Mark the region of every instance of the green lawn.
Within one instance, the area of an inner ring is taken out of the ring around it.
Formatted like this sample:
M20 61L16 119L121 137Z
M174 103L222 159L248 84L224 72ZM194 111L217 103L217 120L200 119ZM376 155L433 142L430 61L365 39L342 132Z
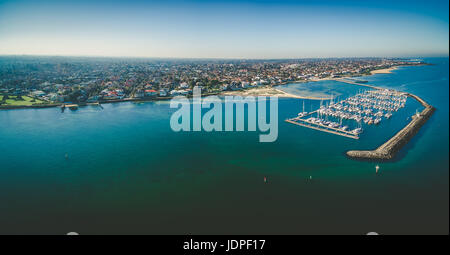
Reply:
M6 104L0 104L3 105L11 105L16 106L27 105L31 105L35 104L44 103L44 101L35 99L35 102L30 102L34 99L32 98L27 96L23 96L21 97L25 100L15 100L16 96L9 96L9 99L6 100ZM0 101L4 100L3 99L3 97L1 94L0 96Z

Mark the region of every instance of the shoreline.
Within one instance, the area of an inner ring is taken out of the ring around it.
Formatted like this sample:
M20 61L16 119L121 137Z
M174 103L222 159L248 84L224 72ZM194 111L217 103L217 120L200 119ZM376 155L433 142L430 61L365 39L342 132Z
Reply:
M377 74L389 74L393 72L391 71L397 70L399 66L394 66L392 67L383 69L379 69L370 71L371 76L372 75Z
M201 96L204 97L215 95L222 96L230 95L237 96L244 96L248 95L255 96L267 96L265 97L275 96L283 98L290 98L314 100L330 100L330 97L314 97L295 95L275 88L276 86L280 86L292 83L297 83L316 82L330 80L336 80L355 77L355 76L351 76L346 76L335 78L328 77L311 80L303 80L283 82L273 85L267 85L265 93L257 90L265 88L261 87L249 88L242 90L231 91L211 92ZM92 103L76 103L80 106L86 106L92 104L105 104L110 103L133 102L142 102L163 101L173 99L172 95L167 97L143 98L130 98L111 100L103 100ZM34 109L58 107L65 103L48 103L50 104L30 105L0 105L0 110L29 109ZM410 65L403 65L393 66L389 68L379 69L370 71L370 74L364 74L356 76L356 77L367 76L377 74L388 74L402 66L408 66L431 65L425 63L424 64ZM193 95L187 95L188 99ZM354 84L358 86L363 84Z
M245 90L233 91L227 91L219 93L219 95L224 96L244 96L242 97L249 96L264 96L269 97L274 96L282 98L295 98L299 99L320 100L329 100L332 98L325 97L321 97L301 96L297 95L286 92L276 88L273 86L265 86L267 87L262 87L250 88ZM276 85L276 86L280 86L281 85Z
M249 90L255 90L259 89L258 87L254 88L249 88L244 90L232 91L227 91L219 93L219 95L229 95L246 96L250 95L255 96L275 96L285 98L292 98L314 100L330 100L332 96L328 97L318 97L302 96L289 93L283 91L274 87L279 86L285 85L291 83L298 83L317 82L330 80L343 82L358 85L370 87L374 88L373 86L360 84L355 82L356 83L347 82L342 79L348 78L369 76L377 74L391 74L395 70L396 70L403 65L399 65L397 66L393 66L388 68L378 69L370 71L370 74L364 74L356 76L344 76L335 78L329 77L310 80L304 80L284 82L274 85L267 85L273 89L272 94L264 93L258 93L258 91L254 91L246 92ZM419 64L422 65L428 65L426 64ZM416 65L410 65L413 66L418 66Z

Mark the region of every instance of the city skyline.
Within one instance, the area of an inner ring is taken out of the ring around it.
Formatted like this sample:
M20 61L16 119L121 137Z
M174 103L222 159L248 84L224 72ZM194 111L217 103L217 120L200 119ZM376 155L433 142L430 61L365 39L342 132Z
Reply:
M147 3L142 1L123 2L119 1L66 1L62 3L54 1L0 1L0 55L96 56L113 57L174 58L280 59L285 58L404 57L448 56L448 1L429 1L425 4L417 1L398 1L394 3L369 1L345 1L338 3L330 1L242 1L218 1L214 2L198 1L181 2L177 1Z

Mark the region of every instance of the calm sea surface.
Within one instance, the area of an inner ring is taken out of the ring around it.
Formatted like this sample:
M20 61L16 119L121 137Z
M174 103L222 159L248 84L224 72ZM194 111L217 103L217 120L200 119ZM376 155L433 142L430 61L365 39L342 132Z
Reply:
M273 143L258 143L259 132L173 132L169 124L170 116L177 109L170 109L168 102L130 103L105 104L103 110L93 106L83 107L76 111L67 110L63 113L57 108L0 111L0 234L28 233L33 234L62 234L73 231L83 234L351 234L362 234L372 231L385 234L449 234L449 192L449 87L448 58L425 59L436 65L399 68L391 74L379 74L362 78L374 85L415 93L437 108L435 114L393 161L380 163L380 173L374 173L377 163L347 159L344 153L350 149L373 149L397 132L408 122L407 118L422 106L408 98L407 106L377 126L366 127L360 141L304 128L284 122L286 118L292 117L302 110L303 101L298 99L279 99L278 140ZM314 83L306 92L302 84L289 84L285 89L293 93L320 93L324 95L334 94L344 98L357 92L363 87L330 81ZM305 100L305 107L307 111L317 108L321 102ZM263 183L264 176L268 177L268 184Z

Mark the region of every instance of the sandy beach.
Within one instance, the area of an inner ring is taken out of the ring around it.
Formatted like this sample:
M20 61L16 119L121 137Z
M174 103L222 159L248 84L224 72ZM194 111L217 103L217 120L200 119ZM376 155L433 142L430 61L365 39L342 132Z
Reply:
M245 90L231 91L226 91L221 93L221 95L226 96L231 96L229 95L236 96L244 96L242 97L249 96L264 96L268 97L273 96L287 98L309 99L314 100L326 100L330 98L311 97L305 96L294 95L272 87L267 86L265 87L260 87L250 88Z
M369 73L374 74L387 74L396 69L398 68L396 67L392 67L390 68L375 70L374 70Z

